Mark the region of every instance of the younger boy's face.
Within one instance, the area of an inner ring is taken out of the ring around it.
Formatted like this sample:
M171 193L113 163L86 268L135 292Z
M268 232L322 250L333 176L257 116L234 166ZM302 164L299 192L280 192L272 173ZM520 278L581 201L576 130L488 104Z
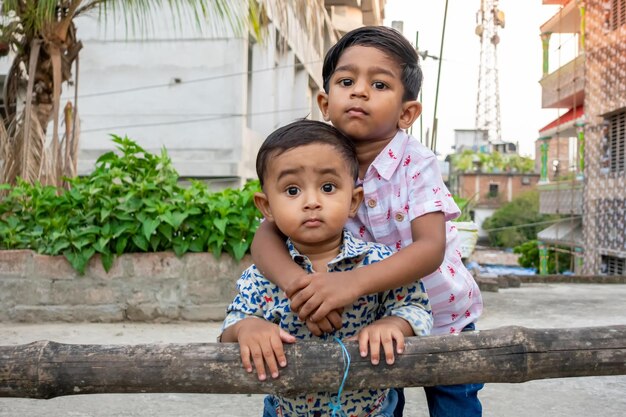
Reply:
M329 93L319 92L318 103L325 119L331 121L334 126L355 141L366 140L390 140L396 133L398 128L408 128L421 112L421 105L416 101L403 102L404 88L401 78L402 70L397 62L379 49L367 46L353 46L346 49L338 60L336 68L329 82Z
M362 198L362 188L355 189L353 177L349 171L348 164L334 146L320 143L297 147L269 159L267 172L262 193L255 194L255 203L268 220L274 221L283 234L291 238L298 250L304 254L313 253L322 248L330 248L341 243L342 231L347 219L355 215Z

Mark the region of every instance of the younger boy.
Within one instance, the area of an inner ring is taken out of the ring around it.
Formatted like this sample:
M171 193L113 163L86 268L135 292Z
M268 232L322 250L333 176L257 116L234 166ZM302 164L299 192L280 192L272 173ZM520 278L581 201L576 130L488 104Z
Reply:
M399 251L394 256L356 271L343 272L341 280L324 273L303 276L279 247L279 238L269 223L262 225L257 232L252 249L253 257L266 276L287 291L292 307L317 334L337 326L336 314L325 316L360 296L407 284L416 276L421 277L432 304L434 323L432 334L454 334L471 329L482 312L482 298L476 282L462 263L456 228L449 221L461 214L443 182L435 155L405 132L421 113L421 104L416 101L422 78L416 51L400 33L390 28L369 26L356 29L346 34L327 52L323 67L324 92L318 94L318 103L323 115L355 144L359 163L359 184L364 188L364 202L346 227L358 237L385 244ZM483 384L425 387L431 416L481 416L483 410L476 394Z
M302 120L278 129L265 140L257 156L257 172L264 192L255 195L255 203L267 221L272 223L288 238L286 244L292 259L306 273L317 271L329 272L331 277L341 275L336 271L347 271L376 262L392 254L391 250L383 245L361 241L342 228L348 218L354 216L362 198L362 189L354 186L358 168L354 146L336 128L321 122ZM266 380L266 366L273 378L279 377L279 368L287 365L282 343L316 338L290 309L286 295L253 265L245 271L237 283L238 293L231 305L223 325L222 342L239 342L243 366L250 373L255 366L259 380ZM404 336L427 335L432 325L429 303L420 283L412 280L410 285L379 294L361 296L343 311L341 327L332 335L341 339L358 339L361 355L366 356L370 351L372 364L378 364L381 343L388 365L394 362L394 341L399 354L404 348ZM396 390L370 389L343 393L342 408L348 415L392 417L397 402ZM329 415L331 393L314 393L291 398L272 396L266 397L264 416L302 416Z

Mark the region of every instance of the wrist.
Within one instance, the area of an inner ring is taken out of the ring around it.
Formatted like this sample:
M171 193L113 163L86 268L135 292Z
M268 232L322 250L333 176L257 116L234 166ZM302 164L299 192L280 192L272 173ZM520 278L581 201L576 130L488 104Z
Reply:
M365 285L364 286L365 281L361 273L364 269L356 269L348 271L344 272L348 275L348 279L349 283L348 287L351 293L353 300L355 300L362 296L365 296L369 294Z

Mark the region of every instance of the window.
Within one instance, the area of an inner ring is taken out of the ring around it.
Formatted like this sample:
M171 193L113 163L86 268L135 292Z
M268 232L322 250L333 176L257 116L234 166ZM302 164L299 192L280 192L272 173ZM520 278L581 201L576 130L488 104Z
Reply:
M489 190L488 197L492 197L491 198L499 196L498 195L499 185L497 184L489 184Z
M610 19L610 30L617 30L621 26L626 24L626 0L611 0Z
M601 263L600 270L601 274L608 275L626 275L626 259L612 256L607 256L603 255L601 258Z
M531 183L530 177L524 176L521 181L522 185L530 185Z
M606 143L608 147L609 161L609 171L613 173L623 172L625 168L626 150L626 111L622 111L606 118L608 125L607 139ZM626 0L624 0L624 4L626 5Z

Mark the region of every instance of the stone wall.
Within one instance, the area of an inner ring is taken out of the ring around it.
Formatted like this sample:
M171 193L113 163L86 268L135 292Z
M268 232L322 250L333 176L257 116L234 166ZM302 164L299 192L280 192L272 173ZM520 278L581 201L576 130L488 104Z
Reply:
M253 262L249 256L238 262L223 254L219 260L209 253L191 253L179 258L170 252L133 254L126 254L116 258L112 267L108 273L104 271L99 257L93 257L82 277L74 270L63 256L47 256L24 250L0 251L0 321L25 322L65 321L110 322L125 321L222 320L227 306L235 294L235 284L242 271Z

